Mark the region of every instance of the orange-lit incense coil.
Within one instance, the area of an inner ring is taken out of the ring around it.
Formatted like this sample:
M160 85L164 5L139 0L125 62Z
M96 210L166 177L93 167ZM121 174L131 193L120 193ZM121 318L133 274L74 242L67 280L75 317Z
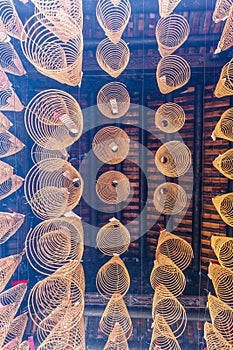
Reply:
M165 17L169 16L180 2L182 0L159 0L159 13L161 17Z
M214 22L217 23L222 20L224 20L229 16L229 12L232 4L233 4L233 1L231 0L216 0L215 8L212 17Z
M225 176L230 179L233 179L233 149L231 149L220 155L213 161L213 163L214 167L221 173Z
M0 336L0 344L1 348L2 348L4 341L11 323L14 317L15 311L14 305L13 304L9 304L11 305L8 305L1 307L0 312L0 327L1 331Z
M182 270L186 269L191 263L193 256L193 251L191 245L186 241L180 237L166 231L167 230L161 230L160 233L156 251L156 257L159 257L160 253L166 256L172 260L175 265L176 265Z
M15 74L16 75L21 76L25 74L26 74L26 72L24 68L21 60L18 55L13 46L10 42L0 42L0 67L7 73Z
M10 127L11 125L12 127L12 124L8 118L2 113L0 111L0 133L7 131Z
M27 289L27 283L20 283L11 288L6 290L0 294L0 301L1 305L5 306L8 305L14 305L14 313L13 318L17 312L18 311L25 296Z
M164 104L159 107L155 114L155 125L161 130L167 133L173 133L180 130L183 126L185 122L185 113L182 107L175 103L170 102Z
M18 213L6 213L0 212L0 244L2 244L6 242L10 237L14 235L19 228L20 228L23 223L25 219L25 215Z
M149 350L156 350L162 348L160 349L167 350L181 350L181 349L178 342L173 333L170 327L165 320L162 315L158 315L155 319L152 326L153 326L152 336L150 345Z
M0 161L0 184L4 183L3 182L8 180L13 174L13 168L8 164L2 161Z
M101 320L99 325L101 332L109 336L113 330L116 323L117 323L121 326L121 330L119 327L119 330L118 336L124 336L124 334L127 340L131 335L132 333L132 322L123 298L120 293L117 293L112 296L107 305L102 316Z
M118 127L112 126L108 126L99 130L95 135L92 143L92 147L93 151L97 157L104 163L111 164L117 164L123 161L127 156L129 151L130 139L125 131Z
M185 191L180 185L173 183L166 182L158 186L154 192L153 203L156 209L156 210L165 215L173 215L177 214L182 211L185 207L187 202L187 196Z
M233 108L229 108L229 109L225 111L222 115L220 119L216 125L212 135L213 140L215 141L217 137L229 140L229 141L233 141Z
M213 326L211 323L205 322L204 327L204 337L206 341L208 350L219 350L217 349L226 350L232 350L232 348L231 346Z
M156 153L155 158L155 163L158 169L163 175L174 178L174 177L178 177L186 173L189 169L191 165L192 161L190 149L182 142L178 141L170 141L160 146Z
M16 153L22 150L25 145L16 137L8 131L6 131L1 133L0 134L0 158L6 157Z
M97 96L97 106L100 112L105 116L112 119L117 118L124 116L127 112L130 106L130 97L125 85L119 82L110 82L102 87L99 92Z
M185 17L175 14L173 14L165 18L160 18L157 24L155 33L158 44L158 49L162 57L170 55L184 43L187 39L189 35L190 29L189 24Z
M217 297L227 304L232 307L233 305L233 301L232 297L233 291L233 273L230 269L223 267L219 265L210 263L208 271L208 274L212 281Z
M228 63L223 66L218 83L217 84L214 93L217 98L221 98L221 97L233 95L233 59L231 59Z
M104 31L107 37L115 44L119 42L124 31L128 23L130 17L131 11L131 6L129 0L120 0L116 2L111 0L99 0L96 7L96 16L99 24Z
M232 4L229 13L229 17L228 17L226 22L217 48L215 52L215 54L228 49L229 48L233 45L233 34L232 36L233 28L233 2Z
M175 297L179 296L183 291L185 289L186 283L185 277L182 271L167 257L165 255L159 254L157 258L157 260L155 260L153 269L150 276L150 282L153 289L155 290L157 286L161 284L165 286Z
M120 223L120 221L116 219L111 219L109 223L108 223L99 229L96 240L98 249L100 249L103 254L111 256L115 254L121 255L122 254L128 249L130 242L130 234L126 227Z
M7 197L19 189L23 184L23 179L20 177L16 175L12 175L9 179L4 182L0 184L0 200L1 200Z
M27 314L22 314L15 318L10 325L7 335L5 339L4 344L6 344L13 340L13 339L17 339L19 343L21 342L24 335L24 332L27 324L28 318Z
M30 346L28 341L24 341L20 344L19 349L20 350L30 350Z
M127 340L122 329L121 325L117 323L115 323L115 325L111 333L110 334L103 350L127 350L129 349L128 345Z
M14 4L12 0L1 0L0 5L0 13L1 19L3 23L8 34L13 37L19 39L24 37L23 26L21 21L16 11L15 5Z
M22 259L22 254L15 254L17 255L13 255L3 258L0 259L0 291L2 291L5 287L14 273L20 263ZM0 298L1 300L1 296L0 294Z
M31 149L31 154L32 160L34 163L34 164L46 159L57 158L62 159L67 161L69 156L66 150L67 149L59 150L51 150L44 148L37 144L34 144Z
M233 226L233 193L229 193L222 195L212 198L212 201L215 207L222 219L227 225L232 226Z
M99 198L104 202L108 204L117 204L127 200L130 194L130 184L129 180L123 173L116 171L108 171L99 176L96 185L96 191Z
M211 240L211 246L215 253L221 266L228 268L233 269L233 238L232 238L217 236L212 235Z
M105 71L112 77L116 78L124 71L128 64L130 56L130 52L128 46L125 41L121 39L117 44L113 44L110 39L106 38L99 43L97 47L96 54L97 61L100 67Z

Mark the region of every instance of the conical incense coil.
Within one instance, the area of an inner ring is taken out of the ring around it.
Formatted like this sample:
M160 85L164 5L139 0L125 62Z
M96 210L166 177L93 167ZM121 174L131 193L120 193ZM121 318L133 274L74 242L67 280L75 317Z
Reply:
M14 171L13 167L12 167L8 164L2 161L0 161L0 184L4 183L3 182L8 180L13 174L13 169Z
M126 227L120 223L117 219L112 219L111 221L99 229L96 240L98 249L100 249L103 254L111 256L115 254L121 255L122 254L128 249L130 242L130 234Z
M82 178L78 171L68 162L61 159L55 159L50 159L44 160L34 165L27 174L25 180L24 192L28 202L35 214L40 218L47 219L60 216L67 212L72 210L79 202L82 195L84 183Z
M165 18L160 18L157 24L155 33L158 44L158 50L162 57L170 55L184 43L187 39L189 35L190 31L189 23L184 16L173 14Z
M231 0L216 0L215 8L212 17L214 22L217 23L222 20L224 20L229 16L229 12L232 4L233 4L233 1Z
M192 163L191 152L189 148L183 143L179 141L170 141L160 146L156 153L155 158L155 163L158 169L163 175L174 178L174 177L178 177L186 173L189 169Z
M117 204L127 200L130 194L130 184L129 180L123 173L116 171L108 171L99 176L96 185L96 191L99 198L104 202L108 204Z
M52 219L44 221L39 224L31 231L29 231L25 241L26 253L28 259L33 268L43 274L49 274L56 271L59 268L71 260L81 260L82 258L84 247L84 237L82 223L77 217L63 217L59 219Z
M233 272L229 269L216 264L215 264L210 263L208 271L208 275L212 281L214 288L217 297L230 306L233 307L233 301L232 297L233 291Z
M28 319L28 317L26 314L22 314L15 318L10 325L7 335L4 342L5 345L14 339L18 339L16 340L20 343L22 340L27 323Z
M0 42L6 42L10 40L9 35L8 37L7 32L4 24L0 16Z
M127 340L131 335L132 333L132 322L123 298L120 293L117 293L112 296L107 305L102 316L101 320L99 325L101 332L109 336L113 330L116 323L118 323L121 327L121 333L119 330L118 335L119 336L125 336Z
M115 44L119 42L124 31L129 21L131 13L131 6L129 0L120 0L115 3L115 1L109 0L99 0L96 7L96 15L98 22L100 26L104 31L107 37Z
M12 214L10 213L0 212L0 237L2 237L13 227L14 223L14 219Z
M23 179L20 177L16 175L12 175L9 179L1 184L0 185L0 200L1 200L7 197L18 190L23 184Z
M217 236L212 235L211 240L211 246L215 253L221 266L228 268L233 269L233 238L232 238Z
M5 90L10 89L12 86L12 84L8 78L7 74L5 73L1 67L0 68L0 90L1 92Z
M31 157L34 164L46 159L57 158L64 160L68 160L69 155L66 150L67 149L57 150L51 150L44 148L37 144L34 144L31 149Z
M78 103L71 95L60 90L51 89L49 90L44 90L36 95L29 103L26 108L24 116L25 124L28 133L33 140L35 142L42 147L51 150L62 150L71 145L80 138L83 128L83 119L82 112Z
M96 54L97 61L100 67L105 71L112 77L116 78L124 71L128 64L130 56L130 52L128 46L125 41L121 39L117 44L113 44L110 39L106 38L99 43L97 47Z
M225 194L212 198L212 201L217 211L225 223L230 226L233 226L233 193L228 193L226 194Z
M13 111L20 112L22 111L24 107L20 101L18 97L15 93L12 88L8 88L4 89L4 90L0 88L0 110L3 111ZM2 74L0 70L0 86L1 84L1 78Z
M153 328L150 346L148 350L155 350L159 349L168 350L181 350L181 349L178 342L173 333L170 327L165 320L162 315L157 315L153 323Z
M233 108L229 108L229 109L225 111L222 115L220 119L216 125L212 135L213 140L216 140L217 137L229 140L229 141L233 141Z
M170 15L174 10L178 4L179 4L181 0L158 0L159 6L159 11L160 17L166 17Z
M167 323L171 328L174 335L177 338L181 336L185 330L187 323L187 317L186 312L184 308L177 298L175 298L171 292L169 292L167 288L161 284L156 287L154 295L152 309L152 318L155 320L158 315L162 315Z
M121 325L117 323L115 323L115 325L111 333L110 334L103 350L129 350L127 340L122 329Z
M215 89L214 94L217 98L220 98L225 96L229 96L233 95L233 59L231 59L228 63L224 65L221 72L220 77L217 84Z
M12 0L1 0L0 5L0 13L1 19L5 27L8 34L14 38L23 40L24 36L23 27L22 23L16 11L15 5L14 4Z
M189 80L191 76L191 71L190 66L187 61L183 58L179 56L175 55L170 55L161 59L158 64L156 72L156 76L159 89L162 94L167 94L180 88L186 84Z
M185 113L182 107L177 104L169 102L164 104L159 107L155 114L155 124L160 130L165 132L168 133L173 133L180 130L183 126L185 122Z
M102 87L99 92L97 96L97 106L100 112L105 116L112 119L117 118L124 116L127 112L130 106L130 97L128 92L125 87L125 85L119 82L110 82Z
M208 299L208 306L212 323L214 328L218 331L231 346L233 345L233 309L225 303L216 297L209 294Z
M166 231L167 230L161 230L160 233L156 250L156 257L159 257L160 254L162 254L168 257L168 258L172 260L172 262L182 270L186 269L191 263L191 262L193 258L193 251L191 245L186 241L182 238Z
M14 305L14 313L13 318L19 309L27 291L27 283L21 283L17 284L13 287L9 289L6 290L0 294L0 301L1 305L5 306L10 305Z
M25 215L18 213L4 213L0 212L0 244L2 244L6 242L10 237L12 237L21 226L23 223L25 219Z
M19 350L19 342L16 338L12 340L6 344L0 349L4 350Z
M22 150L25 145L16 137L8 131L4 131L6 132L0 133L0 158L6 157L16 153Z
M220 155L213 161L213 164L217 170L225 176L230 179L233 179L233 174L232 176L233 168L233 149L231 149Z
M3 70L8 73L14 74L20 76L21 76L27 73L26 72L24 68L21 60L18 55L13 46L10 42L0 42L0 65Z
M11 323L14 317L15 313L14 305L12 304L8 305L7 305L0 308L0 327L1 331L0 336L0 344L1 348L2 348L4 341Z
M158 186L154 192L153 203L156 209L156 210L165 215L173 215L177 214L183 210L186 206L187 202L187 196L185 191L180 185L173 183L166 182Z
M11 125L12 127L12 124L8 118L2 113L0 111L0 133L7 131L10 127Z
M0 292L4 289L7 284L17 268L20 263L22 259L22 254L15 254L17 255L13 255L3 258L0 259ZM0 295L0 301L1 299L1 293Z
M175 297L179 296L184 291L186 284L185 276L184 275L182 271L168 258L165 255L159 254L157 258L154 263L154 266L151 273L150 278L150 282L153 289L155 290L157 286L161 284L165 286Z
M113 126L108 126L99 130L95 135L92 143L92 147L93 151L97 157L104 163L111 164L117 164L123 161L127 156L129 151L130 139L125 131L120 128Z
M205 322L204 327L204 337L206 341L208 350L220 350L218 349L225 350L232 350L232 347L213 326L211 323Z
M232 33L233 29L233 1L229 12L229 17L228 17L224 27L223 31L221 35L220 42L219 40L218 46L215 52L215 53L219 53L222 51L226 50L232 46L233 44L233 37Z
M54 27L51 21L41 13L38 13L29 18L24 27L25 31L25 41L21 41L22 51L31 64L33 64L40 73L49 77L63 84L67 84L71 86L76 86L80 83L82 76L83 39L81 30L82 29L69 23L69 28L66 28L65 36L69 32L70 36L77 32L77 27L79 32L75 37L67 42L63 41L50 30L51 26L52 31Z
M28 341L24 341L20 344L19 349L20 350L30 350L30 346Z

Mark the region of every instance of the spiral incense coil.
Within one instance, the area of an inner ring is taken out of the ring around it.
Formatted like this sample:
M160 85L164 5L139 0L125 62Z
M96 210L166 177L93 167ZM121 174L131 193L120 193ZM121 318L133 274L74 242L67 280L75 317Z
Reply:
M225 223L230 226L233 226L233 193L228 193L223 195L222 195L212 198L212 201L217 211Z
M179 141L170 141L166 143L159 147L156 153L155 158L155 163L158 169L163 175L174 178L174 177L178 177L186 173L189 169L192 163L191 151L185 144Z
M19 189L23 184L23 179L20 177L16 175L12 175L9 179L1 184L0 185L0 200L1 200L7 197Z
M220 98L225 96L229 96L233 95L233 59L231 59L228 63L224 65L221 72L220 77L217 84L215 89L214 94L217 98Z
M187 61L183 58L179 56L175 55L170 55L161 59L158 64L156 72L156 76L159 89L162 94L167 94L180 88L186 84L189 80L191 76L191 71L190 66Z
M233 238L232 238L217 236L212 235L211 240L211 246L215 253L221 266L228 268L232 270L233 268Z
M29 231L25 241L26 253L28 259L33 268L43 274L49 274L56 271L59 268L71 260L81 260L82 258L84 247L84 235L81 220L76 217L71 217L63 218L57 219L53 219L44 221L39 224L31 231Z
M150 346L148 350L155 350L159 349L168 350L181 350L181 349L178 342L173 333L170 327L167 323L162 315L157 315L153 323L153 328Z
M0 16L0 42L6 42L10 40L10 38L8 37L6 29L4 24Z
M175 103L169 103L171 102L163 104L159 107L155 114L155 121L156 127L157 127L162 131L168 133L173 133L180 130L183 126L185 122L185 113L182 107Z
M98 159L100 159L103 163L112 164L117 164L123 161L127 157L129 150L130 139L125 131L117 127L113 126L108 126L99 130L95 135L92 143L92 147L93 151Z
M221 173L225 176L230 179L233 179L233 173L232 175L233 169L233 149L231 149L220 155L213 161L213 166Z
M177 266L183 271L184 270L190 265L193 258L193 251L191 245L186 241L182 238L164 230L160 231L160 235L158 241L156 252L156 257L159 257L160 253L166 256Z
M10 213L8 213L0 212L0 238L1 238L10 230L11 230L14 224L14 218L12 214Z
M213 140L216 140L217 137L231 141L233 141L233 108L229 108L229 109L225 111L222 115L220 119L216 125L212 135Z
M1 0L0 5L0 16L3 23L8 34L13 37L17 39L23 39L24 37L23 25L16 11L15 5L14 4L12 0Z
M15 254L17 255L13 255L3 258L0 259L0 292L4 289L7 284L17 268L20 263L22 259L22 254ZM1 299L1 293L0 295L0 301Z
M209 294L208 299L208 306L212 323L214 328L218 331L231 346L233 345L233 309L225 303L216 297Z
M22 111L24 107L20 101L18 97L15 93L12 88L8 88L4 90L3 91L0 87L0 110L3 111L13 111L20 112ZM2 75L0 71L0 73L0 86L1 84L1 77Z
M116 78L124 71L128 64L130 56L130 52L128 46L125 41L121 39L117 44L113 44L110 39L106 38L99 43L97 47L96 54L97 61L100 67L105 71L112 77Z
M205 322L204 327L204 337L206 341L208 350L219 350L217 349L226 350L232 350L232 348L231 346L213 326L211 323Z
M11 288L6 290L0 294L0 301L1 305L5 306L10 305L14 305L14 313L13 318L19 309L27 291L27 283L20 283Z
M29 18L24 27L25 33L25 41L21 41L22 51L31 64L33 64L40 73L58 81L58 82L72 86L76 86L80 83L82 76L83 37L82 36L81 28L71 24L70 21L65 32L65 37L69 34L72 36L76 33L75 38L65 42L52 32L54 27L51 21L41 13L38 13Z
M44 160L34 165L29 171L26 176L24 190L26 198L34 213L40 218L47 219L60 216L67 212L72 210L79 202L82 195L84 183L78 171L69 163L60 159L50 159Z
M0 336L0 344L1 348L2 348L4 341L11 323L14 317L15 311L14 306L15 305L12 304L8 305L1 307L0 312L0 327L1 331Z
M180 213L185 207L187 203L187 196L185 191L180 185L173 183L166 182L158 186L154 192L153 203L156 209L156 210L165 215L174 215Z
M109 0L99 0L96 7L96 14L97 20L100 26L104 31L107 37L115 44L119 42L124 31L129 21L131 13L131 6L129 0L120 0L115 3L115 1Z
M165 18L160 18L157 24L156 29L156 39L158 43L158 49L161 56L164 57L170 55L184 43L187 39L189 35L190 31L190 27L188 22L184 16L173 14Z
M216 0L215 8L213 14L212 18L215 23L217 23L222 20L225 20L229 15L229 13L232 3L233 5L233 1L231 0Z
M215 54L219 53L222 51L226 50L232 46L233 44L233 38L232 34L233 28L233 1L231 7L229 11L229 16L226 21L223 31L221 35L220 42L219 40L218 46L215 52Z
M162 254L158 254L157 260L155 260L153 269L150 276L150 282L153 289L155 290L157 286L161 284L165 286L174 296L175 297L179 296L183 291L185 289L186 283L185 277L182 271L173 263L171 259Z
M170 15L174 10L178 4L179 4L181 0L158 0L159 6L159 11L160 17L166 17Z
M0 349L4 350L19 350L19 343L18 338L17 340L16 338L12 340L6 344Z
M70 94L60 90L51 89L49 90L44 90L36 95L29 103L26 108L24 116L25 124L28 133L33 140L41 147L51 150L58 150L62 151L65 148L71 145L80 138L83 128L83 119L82 112L78 103Z
M20 344L19 349L20 350L30 350L30 346L28 341L24 341Z
M0 158L9 156L18 152L22 150L25 145L16 137L14 135L7 131L0 133Z
M127 199L130 194L130 184L129 180L123 173L116 171L108 171L99 176L96 185L96 190L97 194L101 201L108 204L117 204L127 200Z
M10 237L12 237L21 226L23 223L25 219L25 215L17 213L4 213L0 212L0 244L2 244L6 242Z
M57 158L64 160L68 160L69 155L66 150L67 149L57 150L51 150L44 148L37 144L34 144L31 149L31 157L34 164L46 159Z
M116 293L114 294L113 294L106 307L103 314L99 325L101 332L109 336L113 330L116 323L118 323L121 327L121 331L118 332L118 336L125 336L126 340L127 339L131 336L133 327L131 319L126 306L123 298L121 294L120 293Z
M122 328L120 324L119 323L115 323L115 325L112 331L109 336L106 344L103 350L127 350L129 349L126 337L125 336Z
M13 46L10 42L0 42L0 65L1 67L5 72L20 76L21 76L27 73L26 72L23 66L22 62L19 57Z
M214 288L217 297L230 306L233 307L233 301L232 297L233 291L233 273L230 269L223 267L219 265L210 263L208 271L208 275L212 281Z
M13 340L14 339L18 339L16 340L20 343L21 342L24 335L24 332L27 324L28 318L27 314L22 314L15 318L10 325L7 335L5 339L4 344L6 344Z
M4 114L0 112L0 133L2 133L8 130L12 125L12 124L9 120Z
M100 112L105 116L111 119L120 118L126 114L130 106L130 97L128 91L126 90L125 85L119 82L110 82L102 87L99 92L97 96L97 106Z
M13 167L12 167L8 164L2 161L0 161L0 184L4 183L3 182L8 180L13 174L13 169L14 171Z
M112 220L101 228L98 232L96 240L98 249L104 254L110 256L116 254L120 255L124 253L128 249L130 242L130 234L126 227L120 223L117 219L112 219Z
M180 302L175 298L171 292L169 292L167 288L161 284L157 286L154 294L152 310L152 318L155 320L158 314L159 315L163 316L168 325L171 327L173 333L176 338L180 337L184 333L187 323L187 317L186 312L184 308Z

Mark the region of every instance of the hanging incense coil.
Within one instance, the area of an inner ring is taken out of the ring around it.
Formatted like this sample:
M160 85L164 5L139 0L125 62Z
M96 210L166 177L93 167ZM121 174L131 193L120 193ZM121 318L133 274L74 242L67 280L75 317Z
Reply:
M218 42L218 46L215 52L215 54L219 53L222 51L226 50L232 46L233 44L233 38L232 34L233 28L233 1L231 7L229 11L229 16L226 21L223 31L221 35L220 41Z
M100 112L105 116L112 119L119 118L126 114L130 106L130 97L128 92L125 87L125 85L119 82L110 82L102 87L99 92L97 96L97 106Z
M215 253L221 266L231 269L233 269L233 238L232 238L217 236L212 235L211 238L211 246Z
M12 0L1 0L0 5L0 16L3 23L8 34L13 37L17 39L21 39L21 41L24 37L23 26L21 21L16 11L16 10L15 6Z
M67 153L66 149L56 150L51 150L44 148L37 144L34 144L31 149L31 157L34 164L46 159L57 158L67 161L69 156L68 151Z
M39 224L31 231L29 231L25 241L26 253L28 259L33 268L43 274L49 274L56 271L59 268L71 260L81 260L82 258L84 247L84 235L81 220L76 217L63 217L58 219L53 219L44 221Z
M20 344L19 349L20 350L30 350L30 346L28 341L24 341Z
M101 201L108 204L117 204L127 200L130 194L130 184L129 180L123 173L116 171L108 171L99 176L96 185L96 192Z
M4 182L0 184L0 200L1 200L9 196L13 193L17 191L23 184L23 179L20 177L16 175L12 175L9 179Z
M233 208L233 193L229 193L225 194L212 198L212 201L217 211L225 223L230 226L233 226L233 214L232 216Z
M222 20L225 20L229 15L229 13L232 3L233 5L233 1L231 0L216 0L215 8L213 14L212 18L215 23L217 23Z
M12 237L21 226L23 223L25 219L25 215L17 213L6 213L0 212L0 244L2 244L6 242L10 237Z
M6 344L2 347L2 350L19 350L19 342L16 338L12 340Z
M116 2L111 0L99 0L96 7L96 14L97 20L100 26L104 31L107 37L115 44L119 42L124 31L129 21L131 13L131 6L129 0L120 0Z
M4 90L3 91L0 87L0 110L5 111L13 111L20 112L22 111L24 107L20 101L18 97L15 93L12 88L8 88ZM2 75L0 71L0 80ZM1 81L0 83L1 85Z
M14 312L12 320L19 309L27 291L27 283L20 283L11 288L6 290L0 294L0 301L1 305L5 306L10 305L14 305Z
M103 163L112 164L117 164L123 161L127 157L129 150L130 139L125 131L120 128L113 126L108 126L99 130L95 135L92 143L92 147L93 151L98 159L100 159Z
M21 41L22 51L31 64L42 74L56 80L58 82L72 86L76 86L80 83L82 76L83 37L82 36L81 28L71 24L71 21L65 32L65 37L69 34L72 36L77 33L74 38L66 42L62 41L58 36L51 31L54 27L51 21L41 13L38 13L29 18L24 27L25 33L25 41Z
M15 311L14 306L15 305L12 304L8 305L1 307L0 312L0 327L1 331L0 336L0 344L1 348L2 348L4 341L11 323L14 317Z
M71 95L63 91L54 89L44 90L36 95L29 103L26 108L24 116L25 124L28 133L33 140L41 147L51 150L62 150L71 145L80 138L83 128L83 119L82 112L78 103Z
M185 191L180 185L173 183L166 182L158 186L154 192L153 203L156 209L156 210L165 215L174 215L180 213L185 207L187 203L187 196Z
M130 56L130 52L128 46L125 41L121 39L117 44L113 44L110 39L106 38L99 43L97 47L96 54L97 61L100 67L105 71L112 77L116 78L124 71L128 64Z
M233 59L231 59L228 63L224 65L221 72L220 77L217 84L215 89L214 94L217 98L220 98L225 96L229 96L233 95Z
M8 130L12 124L9 120L4 114L0 112L0 133L2 133Z
M115 323L115 325L111 333L110 334L103 350L127 350L129 349L128 345L127 340L122 329L121 325L117 323Z
M0 158L6 157L16 153L22 150L25 145L16 137L8 131L4 131L6 132L0 133Z
M165 286L174 296L175 297L179 296L183 291L185 289L186 283L185 277L182 271L173 263L171 259L162 254L158 254L157 260L155 260L153 269L150 276L150 282L153 289L155 290L157 286L161 284Z
M82 195L84 183L82 178L78 171L69 163L60 159L46 159L34 165L29 171L26 176L24 190L26 198L34 213L39 217L43 219L47 219L60 216L67 212L72 210L79 202Z
M219 332L230 345L233 345L233 309L225 303L216 297L209 294L208 299L208 306L212 323L214 328Z
M13 167L12 167L8 164L2 161L0 161L0 184L4 183L3 182L8 180L13 174L13 169L14 171Z
M187 39L189 35L190 31L190 27L188 22L184 16L173 14L165 18L160 18L157 24L155 33L158 44L158 49L161 56L164 57L170 55L184 43Z
M17 268L20 263L22 259L22 254L15 254L17 255L13 255L3 258L0 259L0 292L4 289L7 284ZM1 293L0 295L0 301L1 299Z
M155 350L159 349L168 350L181 350L180 346L171 329L165 320L162 315L157 315L153 323L153 328L150 346L148 350Z
M12 214L10 213L8 213L0 212L0 238L4 236L9 230L11 230L14 224L14 219Z
M232 133L233 127L233 108L229 108L229 109L225 111L222 115L220 119L216 125L212 135L213 140L215 141L217 137L225 139L231 141L233 141L233 131Z
M15 318L10 325L7 335L5 339L4 344L5 345L14 339L18 339L17 340L20 344L23 338L25 329L27 324L28 318L27 314L22 314Z
M178 177L186 173L189 169L192 163L191 152L189 148L182 142L178 141L170 141L166 143L159 147L156 153L155 158L155 163L158 169L163 175L174 178L174 177Z
M0 66L5 72L20 76L21 76L27 73L26 72L24 68L21 60L18 55L13 46L10 42L0 42Z
M193 258L193 251L191 245L186 241L182 238L164 230L159 232L161 233L160 234L156 250L156 257L160 258L159 257L159 255L162 254L168 257L175 265L179 267L179 269L184 270L190 265Z
M8 37L7 32L3 22L0 16L0 42L6 42L10 40L9 35Z
M233 273L230 269L223 267L219 265L210 263L208 271L208 275L212 281L214 288L217 297L230 306L233 307L233 302L232 298L233 290Z
M232 350L232 348L231 346L213 326L211 323L205 322L204 327L204 337L206 341L208 350L219 350L217 349L226 350Z
M231 149L220 155L213 161L213 163L214 167L221 173L225 176L230 179L233 179L233 149Z
M187 84L191 76L191 71L190 66L187 61L183 58L179 56L175 55L170 55L163 58L159 61L156 72L156 76L159 89L162 94L167 94L178 89Z
M170 15L174 10L178 4L179 4L181 0L158 0L159 6L159 11L160 17L166 17Z
M101 332L109 336L113 330L116 323L117 323L121 326L121 330L119 327L118 337L123 336L127 339L131 336L132 332L132 322L126 306L123 298L120 293L117 293L113 294L106 307L103 314L99 325Z
M124 253L128 249L130 242L130 234L126 227L120 223L121 222L116 219L112 219L111 221L99 229L96 239L98 249L104 254L110 256L116 254L120 255Z
M180 130L183 126L185 122L185 113L182 107L177 104L168 102L164 104L159 107L155 114L155 121L156 127L157 127L162 131L168 133L173 133Z

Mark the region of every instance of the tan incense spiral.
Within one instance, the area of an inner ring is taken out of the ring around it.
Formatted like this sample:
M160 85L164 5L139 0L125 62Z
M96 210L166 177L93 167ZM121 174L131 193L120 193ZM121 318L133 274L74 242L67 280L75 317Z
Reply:
M233 4L233 1L231 0L216 0L215 8L212 17L214 22L217 23L222 20L224 20L229 16L229 12L232 4Z
M13 175L13 171L14 169L8 164L2 161L0 161L0 184L1 184L5 181L6 181Z
M16 11L16 10L15 6L12 0L1 0L0 5L0 13L1 19L3 23L8 34L13 37L19 39L23 39L24 37L23 25Z
M211 323L205 322L204 327L204 337L206 341L208 350L219 350L217 349L226 350L232 350L232 347L213 326Z
M0 111L0 133L7 131L10 127L11 125L12 127L12 124L8 118L2 113Z
M14 307L14 311L13 318L19 309L27 291L27 283L20 283L11 288L6 290L0 294L0 301L1 305L5 306L9 305L13 305Z
M22 111L24 107L20 101L18 97L14 91L11 87L1 88L1 79L3 75L3 71L2 73L0 68L0 110L3 111L13 111L20 112Z
M182 0L159 0L159 13L161 17L165 17L169 16L180 2Z
M27 314L21 314L14 319L10 325L7 335L5 339L4 344L5 344L15 339L17 339L17 340L20 344L24 335L24 331L25 331L28 320L28 318Z
M233 95L233 59L231 59L228 63L224 65L221 72L220 77L216 86L214 93L217 98L220 98L225 96L229 96Z
M124 333L120 324L116 322L114 327L108 338L107 342L103 350L127 350L129 349L126 337L125 337Z
M22 342L19 347L19 350L30 350L30 346L28 340L27 342L26 340Z
M182 211L185 207L187 203L187 196L185 191L180 185L173 183L165 182L167 183L160 184L156 189L154 192L153 201L154 207L155 205L156 210L165 215L173 215L177 214Z
M216 255L221 266L228 268L232 270L233 268L233 238L217 236L212 235L211 240L211 246L213 249Z
M221 266L217 264L213 264L211 263L208 270L208 274L212 281L217 297L230 306L233 307L233 302L232 298L233 290L233 272L229 269Z
M16 75L21 76L25 74L26 74L26 72L24 68L21 60L13 46L10 42L0 42L0 66L5 72Z
M14 154L22 150L24 146L24 144L16 137L8 131L7 131L0 133L0 158L6 157Z
M230 179L233 179L233 149L231 149L220 155L213 161L213 163L214 167L221 173L225 176Z
M44 148L39 145L35 143L32 147L31 150L31 157L34 164L46 159L57 158L62 159L67 161L69 156L66 150L67 149L57 150L51 150Z
M7 284L15 271L19 265L22 259L22 254L16 254L14 255L13 255L3 258L0 259L0 292L4 289ZM0 295L0 301L1 299L1 293Z
M1 200L7 197L12 194L20 188L23 184L23 179L20 177L16 175L12 175L9 179L4 182L0 184L0 200Z
M25 219L25 215L18 213L8 213L0 212L0 244L2 244L6 242L10 237L14 235L19 228L20 228L23 223Z
M232 216L233 210L233 193L228 193L226 194L225 194L212 198L212 201L215 207L222 219L227 225L232 226L233 226L233 214Z
M233 44L233 38L232 34L233 28L233 1L229 11L229 15L226 21L223 31L221 35L220 42L219 40L218 46L215 52L215 53L219 53L222 51L226 50L232 46Z
M215 140L217 137L229 140L229 141L233 141L233 108L229 108L223 113L220 119L216 125L212 135L212 138Z
M167 133L173 133L180 130L183 126L185 122L185 113L182 107L175 103L173 103L169 102L164 104L159 107L155 114L155 123L158 128L163 131Z
M1 307L0 312L0 327L1 331L0 336L0 343L1 349L2 349L5 338L8 332L8 330L13 319L15 314L15 309L13 304L9 304L11 305L8 305Z
M173 333L170 327L162 315L157 315L157 316L154 321L152 326L153 328L150 346L149 350L163 349L164 350L181 350L181 349L178 342Z

